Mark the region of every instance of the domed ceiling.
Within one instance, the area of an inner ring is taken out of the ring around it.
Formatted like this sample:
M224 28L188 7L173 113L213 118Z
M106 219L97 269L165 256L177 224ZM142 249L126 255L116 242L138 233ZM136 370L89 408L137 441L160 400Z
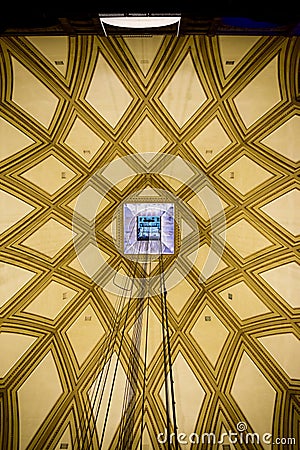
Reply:
M0 448L30 450L89 448L80 444L91 408L95 418L90 448L117 449L122 422L123 399L135 355L135 420L132 426L132 449L140 448L142 423L142 449L163 448L166 411L159 279L163 277L166 288L177 424L181 442L178 448L199 448L194 442L206 433L215 434L216 442L204 441L206 448L225 450L245 447L241 441L246 432L258 434L259 441L247 443L247 448L270 449L277 438L276 448L298 448L300 439L300 362L299 235L300 231L299 194L300 119L299 96L299 38L295 36L163 35L131 36L63 35L1 36L1 117L0 122L1 184L0 411L1 423ZM127 256L122 250L124 204L172 202L175 208L175 253L147 261ZM115 378L108 377L102 403L97 403L96 383L109 361L118 366ZM146 282L148 291L127 292L126 281L134 276ZM139 348L132 352L132 341L139 320ZM113 384L115 388L109 403L108 391ZM105 434L99 446L106 417Z

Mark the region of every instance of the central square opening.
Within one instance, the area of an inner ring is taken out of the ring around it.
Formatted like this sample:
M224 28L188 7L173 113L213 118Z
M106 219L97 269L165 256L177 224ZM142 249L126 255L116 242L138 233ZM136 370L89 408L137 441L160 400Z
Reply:
M123 209L123 244L124 254L140 254L144 255L155 254L174 254L174 203L137 203L125 203Z

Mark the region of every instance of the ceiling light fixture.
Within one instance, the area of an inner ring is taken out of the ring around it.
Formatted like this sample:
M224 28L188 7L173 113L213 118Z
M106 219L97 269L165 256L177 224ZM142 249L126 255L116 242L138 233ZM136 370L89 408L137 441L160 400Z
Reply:
M105 36L107 36L107 33L104 24L116 27L124 28L137 29L159 28L172 25L177 24L177 35L178 37L180 24L181 16L180 14L158 14L160 15L152 14L121 14L117 15L105 14L99 14L100 23L101 23Z

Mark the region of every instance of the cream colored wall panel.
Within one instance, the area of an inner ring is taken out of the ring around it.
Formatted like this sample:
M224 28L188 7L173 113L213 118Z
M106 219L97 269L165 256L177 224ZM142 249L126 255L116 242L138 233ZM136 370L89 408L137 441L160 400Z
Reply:
M0 219L0 234L7 230L13 225L15 224L23 218L27 216L30 212L34 210L34 207L23 201L17 197L6 192L0 189L0 209L6 214L1 214Z
M206 278L207 275L211 276L217 273L227 267L227 265L218 254L211 249L207 244L203 244L196 250L187 256L188 258L204 277Z
M233 69L235 69L251 49L259 40L261 38L258 36L243 36L219 35L218 39L220 50L221 59L225 77L227 77ZM233 63L227 64L228 61Z
M273 357L276 361L284 370L291 379L300 379L300 342L298 338L292 333L282 333L277 335L264 336L258 339Z
M38 163L28 170L23 173L22 177L26 179L51 195L55 194L58 190L64 186L74 178L75 174L67 165L63 163L54 156L51 155Z
M243 320L268 313L270 311L260 299L247 285L244 281L242 281L218 293L226 302L231 309Z
M129 106L133 98L122 83L122 82L105 59L104 59L103 55L99 54L94 71L85 99L112 127L115 127Z
M82 158L88 162L92 159L101 148L104 143L103 139L98 136L87 124L80 119L81 118L76 117L67 136L66 137L64 142L72 149Z
M103 252L102 252L93 244L88 244L82 251L78 251L77 256L68 266L92 278L96 273L106 261L110 257Z
M96 189L91 186L88 186L82 190L78 196L72 203L68 204L68 206L73 207L74 211L88 221L95 220L96 217L110 202Z
M300 234L300 212L299 208L300 202L300 190L297 188L295 188L290 191L278 197L260 208L264 212L288 231L296 237L296 236Z
M231 140L221 124L218 118L214 118L191 142L197 151L207 163L215 158L220 152L224 150L231 144Z
M210 362L215 367L219 356L229 335L229 331L228 330L216 314L206 305L190 332Z
M65 448L67 447L63 447L62 444L68 445L67 450L70 449L72 449L72 438L71 434L70 427L68 426L56 445L55 450L62 450L60 449Z
M142 312L142 317L137 318L137 320L141 326L141 334L140 345L137 349L139 353L142 360L145 361L145 347L146 349L146 366L148 366L152 359L155 353L158 349L161 344L162 340L162 326L160 321L148 305ZM129 330L129 334L132 339L133 336L135 325ZM138 333L137 329L134 333ZM148 331L146 336L146 330Z
M65 77L68 63L69 44L69 40L67 36L27 36L27 38L55 67L58 71L59 70Z
M170 114L178 125L181 128L208 98L195 70L191 56L188 54L183 61L173 76L169 84L160 97L160 100Z
M95 418L97 409L99 407L99 413L97 416L96 426L99 438L99 442L103 444L104 449L108 448L121 419L123 404L123 399L125 391L127 378L123 368L115 352L109 361L106 363L103 369L103 374L101 371L88 392ZM102 399L101 396L102 382L107 376L107 389L105 390ZM110 411L107 422L105 423L106 410ZM114 383L111 399L110 396L111 388Z
M180 226L181 238L183 239L188 236L193 232L194 232L193 228L183 219L181 220L181 224L177 224Z
M36 273L25 268L3 262L0 262L0 306L4 305L8 300L12 297L33 278Z
M273 131L268 136L261 140L262 143L276 151L280 154L294 162L298 162L300 159L300 115L295 115L290 118L280 125Z
M62 284L55 281L51 281L48 285L23 311L53 320L58 316L60 312L66 308L77 292L74 290Z
M157 36L135 38L126 36L123 38L143 73L146 76L164 39L164 36Z
M120 181L118 181L115 185L115 187L119 189L121 191L127 187L128 187L128 184L134 179L135 175L134 173L133 175L124 177L124 179Z
M62 394L63 391L57 368L51 351L50 350L40 363L26 379L18 390L18 402L20 418L19 440L19 446L20 450L25 450L36 432Z
M24 149L35 142L27 135L12 124L7 121L3 118L0 117L0 160L3 160L15 154L21 150Z
M276 56L247 84L241 92L234 97L234 101L238 111L246 127L249 128L256 121L266 114L269 110L281 101L281 94L278 76L278 56Z
M191 164L190 164L184 160L181 156L178 156L171 158L171 160L169 164L168 164L159 171L160 175L174 178L178 181L183 183L187 183L190 178L195 174L192 168ZM169 161L167 160L167 158L165 162Z
M250 158L244 155L228 167L220 174L222 178L239 192L243 195L248 194L252 189L256 188L261 184L272 178L273 174L269 172L262 167L257 163Z
M259 251L272 246L273 244L263 235L245 219L241 219L241 220L226 229L226 242L238 253L244 258L249 256Z
M43 225L26 239L21 244L25 246L35 250L51 258L53 258L63 247L69 243L73 236L72 230L62 224L54 219L51 218Z
M145 118L127 142L139 153L156 152L160 151L166 144L168 142L165 138L148 117Z
M106 227L104 231L108 234L114 239L116 239L117 222L115 218L114 220L112 220L108 226L109 227Z
M203 188L187 202L194 210L198 214L206 221L213 219L214 216L222 211L224 211L228 204L220 198L216 192L206 186Z
M105 286L103 290L108 299L116 311L121 311L126 304L128 303L129 297L127 296L120 296L120 292L121 292L120 288L115 284L114 285L114 280L109 280L109 281Z
M114 185L115 185L126 179L135 175L136 175L136 173L127 163L124 159L117 157L110 163L110 164L106 166L102 172L102 175L109 181Z
M235 377L231 392L239 407L254 431L260 435L262 441L262 438L265 433L272 433L272 426L275 402L276 400L276 392L265 376L245 351L242 355ZM263 447L265 449L271 449L270 445L262 442Z
M268 270L263 271L259 274L280 296L293 308L300 308L300 300L299 296L300 288L300 267L298 263L294 262L290 262L288 263L284 263Z
M175 310L179 314L181 310L194 292L194 289L185 278L182 278L182 274L177 270L179 269L175 269L166 280L165 282L168 293L167 299L169 303ZM178 280L182 280L179 283Z
M21 358L37 339L36 337L24 334L18 333L14 333L2 331L0 334L0 346L1 350L0 355L0 377L3 378L16 363L18 363Z
M176 402L176 416L178 428L178 433L182 432L188 435L194 432L197 418L205 397L205 391L196 377L183 355L179 352L173 364L172 370L173 370L174 387ZM165 388L164 383L160 392L160 397L166 407ZM198 400L195 402L195 397ZM161 430L163 433L165 430Z
M58 97L50 91L48 87L44 84L32 73L14 58L12 58L13 76L13 88L12 101L21 107L26 112L39 122L46 128L49 127L59 102Z
M95 347L99 342L101 338L104 334L104 330L91 304L89 304L76 319L71 325L66 332L71 344L78 362L80 367Z

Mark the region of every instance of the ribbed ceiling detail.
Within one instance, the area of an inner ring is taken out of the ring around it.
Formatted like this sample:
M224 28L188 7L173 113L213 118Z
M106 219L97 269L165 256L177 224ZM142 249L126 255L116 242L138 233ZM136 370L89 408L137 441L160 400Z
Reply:
M300 395L299 341L300 337L299 268L299 147L299 37L274 36L198 36L108 37L86 35L78 36L9 36L1 38L1 117L0 121L1 195L0 400L0 448L26 450L71 448L87 401L92 399L94 382L104 368L104 351L117 310L118 295L117 282L131 273L132 263L118 249L122 232L120 212L126 201L158 202L169 195L179 203L174 255L166 257L166 281L179 432L200 434L235 431L238 422L246 422L249 432L272 433L273 437L299 437ZM145 408L144 448L158 448L157 435L165 429L159 297L153 293L148 302L150 327ZM126 381L135 310L126 299L119 314L129 314L116 382L118 396L114 397L105 448L114 450L120 421L120 397ZM154 278L161 268L154 260L145 273L141 263L139 275ZM144 335L138 359L143 362L146 339ZM74 212L80 215L80 227L74 229ZM139 427L136 423L134 447L138 448ZM137 397L138 418L141 413L141 397ZM84 240L93 227L94 239ZM138 372L137 384L142 385L142 372ZM96 429L101 430L101 416ZM228 450L226 443L218 448Z

